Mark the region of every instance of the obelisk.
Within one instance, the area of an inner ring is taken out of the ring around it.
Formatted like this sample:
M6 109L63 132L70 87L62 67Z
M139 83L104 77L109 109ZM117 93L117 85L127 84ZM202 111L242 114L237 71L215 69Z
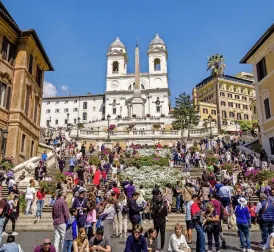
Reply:
M134 96L132 102L132 115L134 115L138 117L140 117L144 116L144 103L142 98L141 98L140 79L140 68L139 55L139 51L138 42L136 43L135 54L135 81Z

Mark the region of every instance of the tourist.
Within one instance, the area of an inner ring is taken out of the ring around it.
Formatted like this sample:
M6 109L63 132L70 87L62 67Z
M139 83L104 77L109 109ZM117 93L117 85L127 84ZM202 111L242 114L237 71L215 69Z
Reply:
M121 237L123 233L123 237L126 238L127 236L127 229L128 213L127 200L126 196L124 192L121 192L121 193L118 197L117 201L119 205L120 205L122 210L121 211L122 216L121 223L119 219L120 229L120 237Z
M267 241L264 247L262 248L264 249L263 252L274 252L274 233L271 233L268 237Z
M182 197L181 188L180 181L177 181L176 186L174 189L174 193L173 194L176 199L176 212L179 213L180 211Z
M185 235L187 238L188 244L192 244L193 243L192 240L192 231L194 228L194 227L191 215L191 207L194 202L195 201L193 199L197 198L197 195L192 195L192 199L189 201L188 202L186 206L186 216L185 214L186 226Z
M148 251L146 239L142 235L143 230L142 226L138 224L133 227L133 234L128 237L126 242L126 246L124 252L146 252Z
M191 250L187 243L185 238L183 234L182 235L183 228L181 224L177 223L174 228L174 234L171 235L169 242L168 248L168 252L191 252Z
M13 187L16 183L14 177L13 176L11 177L10 178L8 182L8 193L10 193L12 191Z
M213 204L209 203L207 203L206 206L206 208L204 216L205 220L204 227L204 232L208 233L207 234L208 240L208 251L212 251L213 243L213 235L214 237L216 252L220 252L219 239L219 221L220 219L218 214L216 214Z
M100 216L104 223L104 235L107 240L110 240L110 238L113 234L113 229L114 217L116 213L115 205L115 201L113 198L109 198L106 203L106 205L103 212L102 212Z
M147 233L148 237L147 238L148 252L155 252L160 251L157 248L157 233L155 229L156 228L150 228Z
M172 187L170 183L168 183L165 188L165 193L163 194L164 200L166 200L168 204L168 213L171 213L172 201L173 192Z
M218 187L216 188L217 183L215 186L216 192L219 191L219 195L221 198L221 200L223 207L226 207L230 205L231 201L231 191L228 185L228 180L226 179L224 179L223 184L224 185L220 187L218 191Z
M154 227L157 233L157 237L158 236L160 232L161 235L161 249L163 250L165 242L165 236L166 222L166 218L168 213L167 202L163 200L164 199L159 197L157 202L153 205L152 210L152 216L154 224Z
M77 162L75 158L75 156L72 156L69 161L69 172L73 173L74 172L74 168Z
M32 213L31 210L31 206L35 198L35 193L36 191L34 185L35 187L35 183L33 179L30 179L30 183L26 190L25 198L26 204L26 213L25 211L26 215L27 215L31 213Z
M18 189L17 185L16 183L13 187L12 191L10 192L13 193L14 197L15 197L14 200L18 200L18 203L16 209L13 209L13 213L15 218L15 220L17 220L19 216L19 210L20 206L19 202L20 192Z
M274 205L271 203L267 201L268 196L264 193L260 193L260 200L257 204L256 209L255 211L258 216L258 222L260 226L262 237L262 241L263 245L266 244L267 239L270 234L273 233L273 229L274 209Z
M247 207L247 201L243 198L239 198L241 199L238 199L239 204L235 209L236 220L238 229L238 231L240 238L241 248L243 252L247 251L248 252L253 252L250 245L249 228L251 224L251 220L248 208ZM245 246L245 241L246 243L246 249Z
M51 244L51 240L47 238L45 239L44 240L42 245L37 245L39 246L35 247L34 252L58 252L58 250L56 250L54 246Z
M197 233L196 250L196 252L205 252L205 238L202 225L202 211L200 207L201 203L201 197L200 199L197 195L193 195L191 199L195 202L191 205L191 213L192 219L195 229Z
M8 201L9 206L9 210L8 214L5 219L5 222L3 227L3 231L2 235L9 235L5 232L6 226L9 220L11 220L12 224L12 235L14 236L18 234L18 233L15 232L15 225L16 221L14 213L16 212L17 206L19 203L19 198L13 195L13 193L12 192L9 196Z
M137 192L134 192L131 199L129 201L129 218L132 224L132 227L140 223L141 222L140 213L142 211L143 211L145 206L138 207L137 202L136 202L139 195Z
M187 204L192 198L193 193L194 195L195 190L192 184L188 181L187 181L185 185L182 189L182 194L184 202L185 208Z
M58 166L61 174L62 172L63 174L63 171L65 167L65 161L63 157L62 157L58 159Z
M85 227L86 220L87 214L87 204L88 200L87 199L85 196L85 190L84 190L80 188L79 191L79 196L74 198L73 205L72 203L72 208L74 208L78 210L78 219L77 217L78 224L78 228L82 228Z
M16 251L20 252L24 252L22 248L19 244L15 242L15 236L13 235L9 235L7 239L7 243L2 245L2 247L0 247L0 252L18 252Z
M69 210L67 202L65 201L66 195L66 194L63 190L59 190L58 193L57 199L52 208L52 213L54 229L54 234L55 236L54 241L54 245L56 249L57 252L61 252L63 249L64 238L66 230L66 224L69 218Z
M73 241L73 251L76 252L89 252L89 241L88 241L86 232L85 228L80 228L78 234L77 238Z
M42 215L42 211L44 204L45 195L46 195L44 191L44 188L40 187L37 192L36 195L37 200L36 202L37 206L35 220L34 224L35 223L36 223L39 217L41 220Z
M43 164L46 163L48 157L46 151L44 151L44 152L41 156L41 160Z
M77 217L77 213L78 215L77 209L73 208L70 208L70 216L66 224L66 230L64 238L63 252L70 252L72 251L73 241L74 240L77 238L78 234Z
M99 167L96 167L96 170L93 176L94 177L93 180L93 185L100 185L101 170L100 172Z
M94 237L92 237L89 241L90 251L94 251L94 252L98 251L111 252L111 245L109 239L106 239L105 235L104 237L104 229L102 228L98 228Z

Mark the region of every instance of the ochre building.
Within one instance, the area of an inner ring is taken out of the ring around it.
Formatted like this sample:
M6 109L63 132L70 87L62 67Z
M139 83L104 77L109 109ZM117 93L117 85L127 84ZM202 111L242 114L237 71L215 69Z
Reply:
M226 125L235 124L235 121L247 120L251 120L252 116L252 112L250 109L250 105L255 98L255 93L253 81L253 75L251 74L240 72L242 73L237 74L237 77L226 75L215 77L211 76L205 79L194 87L193 92L193 96L194 102L198 109L202 121L203 120L207 120L209 115L211 115L213 120L218 121L218 112L220 116L220 125Z
M259 122L261 142L263 147L270 156L274 157L274 23L262 36L248 52L239 63L247 63L253 65L253 70L255 79L256 99L256 110Z
M43 87L44 71L54 71L49 59L36 32L33 30L22 31L18 26L12 17L0 1L0 94L0 153L1 157L6 156L13 156L17 164L22 162L37 154L39 138L42 93ZM7 141L5 141L2 133L8 131Z

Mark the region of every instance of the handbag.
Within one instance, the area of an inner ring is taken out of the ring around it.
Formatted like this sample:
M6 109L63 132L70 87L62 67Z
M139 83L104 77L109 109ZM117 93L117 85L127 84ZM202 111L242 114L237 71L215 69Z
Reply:
M102 222L102 221L101 217L99 217L96 223L96 230L102 227L103 227Z
M214 224L211 222L207 222L203 225L203 229L205 233L212 232L214 229Z

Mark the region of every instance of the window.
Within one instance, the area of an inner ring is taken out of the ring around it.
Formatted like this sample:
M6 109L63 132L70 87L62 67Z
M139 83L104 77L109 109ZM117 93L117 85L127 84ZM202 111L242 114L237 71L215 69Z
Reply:
M77 112L78 110L78 108L73 108L73 112Z
M74 103L77 103L77 100L74 100Z
M22 134L21 145L21 153L24 153L24 149L25 145L26 135L24 134Z
M96 111L96 107L93 107L93 111L95 112Z
M34 153L34 144L35 144L33 140L32 141L31 148L31 152L30 156L32 157Z
M235 99L240 99L239 95L235 95Z
M254 114L256 114L256 107L255 105L253 110Z
M59 113L59 109L55 109L55 113Z
M41 86L42 74L42 70L38 67L40 66L37 66L36 73L36 83L37 83L40 88Z
M221 101L221 106L226 106L226 103L223 101Z
M4 107L8 109L9 109L10 97L10 87L8 87L5 83L1 82L0 83L0 106Z
M39 101L35 100L34 109L33 119L36 124L37 118L37 114L38 108L39 104L38 106L38 102Z
M85 112L83 112L82 116L83 120L87 120L87 113Z
M236 88L234 88L234 92L238 92L238 89Z
M84 102L83 105L83 109L87 109L87 102Z
M208 109L204 108L203 107L203 112L204 114L208 114Z
M113 107L112 113L115 115L116 113L116 107Z
M64 121L65 126L66 125L68 124L68 120L66 118Z
M211 115L216 115L216 110L211 110Z
M224 92L220 92L220 96L225 96L225 93Z
M242 100L246 101L247 99L247 97L243 96L242 95Z
M119 71L119 63L116 61L114 61L112 67L112 72L114 73L118 73Z
M243 109L247 110L248 108L248 106L247 105L243 105Z
M159 113L161 112L161 106L156 106L156 112Z
M68 103L67 99L64 103L64 104L68 104Z
M274 137L270 137L272 138L269 138L270 145L271 155L274 155Z
M249 102L250 100L251 102L255 99L253 98L249 98Z
M46 113L50 113L50 109L48 109L47 108Z
M6 37L3 38L2 51L2 58L7 61L12 65L14 64L16 53L16 45L12 44Z
M57 100L55 104L59 104L59 100L58 102Z
M26 91L25 104L25 113L28 117L29 108L29 106L31 95L31 91L28 87Z
M229 93L226 95L230 98L232 98L232 94L230 93Z
M70 109L66 108L64 110L65 113L69 112L69 110Z
M160 71L161 70L160 59L158 58L157 57L154 61L154 71Z
M58 125L58 120L55 120L55 125Z
M229 116L230 118L234 118L234 112L229 112Z
M28 70L30 74L32 74L33 68L33 58L32 54L30 54L29 59L29 63Z
M265 116L266 120L267 119L271 117L270 107L269 98L266 98L264 101Z
M77 119L74 119L74 124L76 124L77 123Z
M228 107L232 107L233 109L233 102L228 102Z
M246 114L244 114L244 118L245 120L249 120L249 116Z
M227 114L226 111L223 110L222 113L222 118L227 118Z
M257 64L256 66L258 79L258 82L262 80L267 74L266 67L265 58L263 57Z
M236 108L240 108L239 109L241 108L241 104L236 103Z
M242 118L240 113L237 113L237 120L241 120Z

